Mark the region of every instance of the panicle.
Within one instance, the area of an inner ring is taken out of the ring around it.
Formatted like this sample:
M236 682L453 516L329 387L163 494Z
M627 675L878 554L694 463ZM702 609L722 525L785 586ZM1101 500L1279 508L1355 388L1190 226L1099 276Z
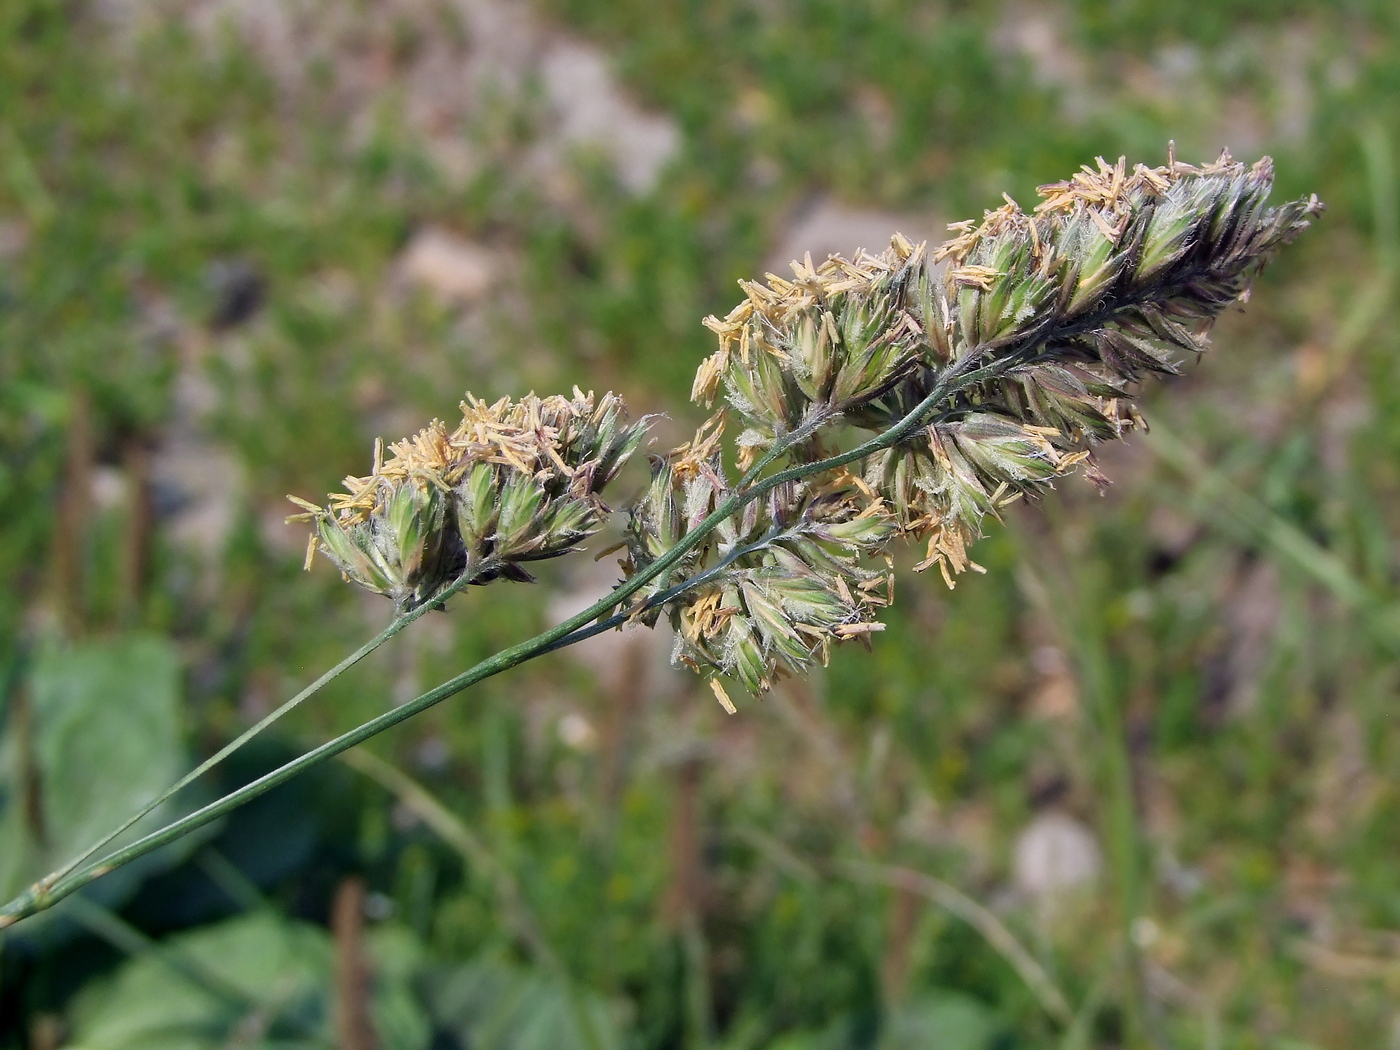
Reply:
M625 403L611 392L598 398L575 389L572 396L504 398L488 405L468 394L462 404L462 422L452 431L436 419L418 434L390 446L390 459L376 441L374 469L370 476L345 478L344 492L331 494L326 508L289 496L305 512L288 519L314 523L306 564L320 550L354 583L391 598L401 609L427 604L466 572L476 584L498 579L532 580L523 564L567 553L599 528L609 511L600 494L644 439L650 420L628 423Z
M982 219L952 225L953 237L931 251L896 234L885 252L792 263L793 277L739 282L745 297L725 318L707 317L719 348L697 371L691 398L709 406L721 395L745 425L737 440L736 465L745 471L779 441L785 450L776 467L815 462L834 453L821 434L836 424L880 434L925 405L917 430L850 467L782 488L783 498L749 504L646 591L652 601L680 580L701 580L665 603L677 630L676 659L699 669L735 676L753 692L768 688L776 675L824 658L832 642L873 632L883 573L863 567L900 535L928 544L920 569L937 566L951 587L955 574L978 567L966 554L990 514L1085 463L1090 481L1107 483L1092 464L1092 447L1142 424L1131 395L1147 375L1177 373L1182 359L1202 353L1211 323L1225 308L1246 300L1251 280L1277 249L1292 240L1323 207L1316 196L1269 207L1273 163L1239 164L1227 154L1199 168L1177 161L1171 148L1162 168L1099 161L1065 181L1040 187L1041 203L1029 214L1010 199ZM731 492L721 461L722 414L672 457L654 458L652 484L631 513L628 571L637 572L672 548Z
M629 511L625 573L648 570L703 528L704 537L632 595L631 616L651 625L664 613L676 629L675 660L709 674L733 676L754 693L827 657L833 644L881 630L877 614L894 596L889 547L900 536L927 544L919 570L937 566L946 581L977 565L967 555L989 516L1083 464L1091 482L1107 483L1092 464L1093 446L1142 424L1132 398L1139 380L1168 373L1205 349L1207 332L1221 311L1246 299L1253 276L1323 208L1316 196L1271 207L1272 162L1241 165L1227 155L1200 167L1179 163L1171 150L1165 167L1104 162L1040 189L1041 203L1028 214L1009 198L978 221L953 224L951 239L931 250L896 233L885 252L792 263L793 277L740 282L745 298L723 318L706 318L719 346L696 373L691 397L702 404L727 403L689 441L667 456L652 456L650 483ZM530 579L527 563L567 552L599 528L608 511L599 494L645 437L648 420L630 425L619 397L575 394L484 403L468 395L455 430L438 421L385 451L377 443L372 474L348 479L326 508L293 498L315 528L308 554L325 553L347 578L408 608L435 601L456 580ZM786 480L709 528L705 520L766 470L809 467L802 480ZM835 427L888 437L875 452L839 468L810 471L837 453ZM741 483L728 479L723 438L731 411L743 426L732 445Z

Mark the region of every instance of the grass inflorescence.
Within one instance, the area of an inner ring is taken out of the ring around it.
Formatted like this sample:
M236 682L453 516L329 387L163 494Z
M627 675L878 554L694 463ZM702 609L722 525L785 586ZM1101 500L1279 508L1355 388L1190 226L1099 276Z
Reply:
M883 254L793 262L793 277L740 283L747 297L724 318L707 318L720 347L698 370L691 396L707 405L722 395L746 427L737 437L737 463L744 470L783 446L781 458L792 464L816 462L837 452L828 435L838 425L879 434L946 387L912 435L860 461L784 486L727 521L652 588L692 575L706 581L669 604L679 662L736 678L751 691L767 690L777 674L802 670L837 642L881 630L875 614L893 598L893 578L887 568L866 568L902 537L927 544L920 570L936 565L951 587L956 574L977 566L966 553L989 514L1082 465L1092 482L1107 483L1092 461L1094 444L1121 436L1142 421L1132 399L1135 384L1150 373L1177 373L1180 357L1200 354L1216 316L1247 298L1251 280L1276 249L1291 240L1322 207L1315 197L1268 207L1273 171L1268 157L1248 167L1225 155L1201 168L1170 159L1163 167L1104 163L1040 190L1043 201L1029 214L1010 199L979 222L953 224L954 237L932 251L897 234ZM647 566L704 518L733 490L723 466L723 411L680 450L654 462L652 485L632 511L629 571ZM949 378L980 374L986 378L950 385Z
M956 574L979 567L967 554L990 514L1081 466L1097 485L1107 481L1093 464L1093 447L1141 424L1133 389L1146 375L1177 373L1180 359L1203 352L1209 328L1223 309L1246 300L1253 276L1323 208L1315 196L1269 208L1273 162L1237 163L1227 153L1200 168L1177 161L1172 150L1164 167L1105 163L1040 189L1041 203L1028 214L1015 201L949 228L956 236L931 250L896 233L884 253L793 262L793 277L740 282L746 298L723 318L706 318L720 345L697 369L691 399L705 405L727 402L686 444L652 460L651 482L630 509L624 569L629 579L657 566L633 599L634 618L654 625L665 608L676 631L675 660L698 671L734 677L750 692L767 691L776 677L827 660L832 644L881 631L878 612L894 600L891 543L908 538L926 545L919 571L936 565L951 588ZM345 577L410 609L433 601L457 580L532 579L521 563L565 554L599 528L607 511L599 492L644 439L646 422L629 425L620 398L580 393L486 404L468 395L461 424L451 433L441 421L377 454L372 475L350 478L325 508L294 498L317 528L307 553L324 552ZM831 434L838 426L877 435L900 425L901 436L870 455L805 472L695 534L765 468L821 464L841 454ZM733 483L725 465L725 428L730 410L743 422L732 459L745 480Z

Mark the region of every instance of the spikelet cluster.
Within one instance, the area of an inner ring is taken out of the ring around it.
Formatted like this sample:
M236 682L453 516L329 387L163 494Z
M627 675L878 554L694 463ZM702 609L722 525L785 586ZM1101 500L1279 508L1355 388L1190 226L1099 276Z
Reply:
M894 577L887 567L875 571L859 563L862 552L883 547L898 526L880 499L874 498L860 478L845 473L821 477L818 484L785 483L727 520L668 571L647 583L638 600L650 604L679 581L685 586L684 600L650 605L640 619L653 624L666 604L675 630L675 660L696 670L719 669L736 677L752 693L770 689L777 666L797 672L828 656L832 643L883 629L874 614L893 598ZM652 563L693 531L732 490L721 457L722 419L716 417L670 457L654 457L651 484L632 507L628 536L628 573Z
M767 689L777 674L801 670L844 637L864 637L880 627L874 615L889 599L888 572L869 568L899 535L927 543L920 569L938 566L946 580L975 565L966 554L988 515L1083 464L1091 481L1105 481L1092 466L1092 444L1121 436L1141 420L1131 398L1135 382L1152 373L1175 373L1182 358L1202 352L1210 324L1226 307L1245 300L1253 277L1277 248L1291 240L1322 207L1315 197L1269 208L1272 163L1238 164L1227 155L1201 168L1177 162L1156 168L1099 162L1066 182L1040 187L1041 204L1028 214L1011 200L976 222L954 224L952 239L931 251L896 234L887 252L793 263L793 278L740 283L746 298L724 318L707 318L720 346L698 371L691 397L708 406L721 397L743 423L735 459L743 471L781 440L792 443L775 467L815 461L833 453L829 431L837 426L880 434L931 397L934 403L907 438L842 471L777 490L765 504L752 503L648 590L652 602L680 579L702 580L665 604L677 629L677 660L700 669L736 677L751 690ZM629 571L636 572L660 557L733 491L721 463L722 410L692 442L653 464L652 484L631 513Z
M624 402L611 392L598 399L575 388L572 396L504 398L490 405L469 395L461 404L462 420L453 431L436 419L420 433L390 446L388 460L377 441L373 473L344 479L344 492L331 494L325 508L290 496L305 512L288 519L314 522L307 557L308 568L317 550L330 559L348 580L392 599L401 610L428 603L466 573L475 584L498 579L531 580L524 564L566 553L599 528L609 511L600 493L645 438L647 419L629 425Z

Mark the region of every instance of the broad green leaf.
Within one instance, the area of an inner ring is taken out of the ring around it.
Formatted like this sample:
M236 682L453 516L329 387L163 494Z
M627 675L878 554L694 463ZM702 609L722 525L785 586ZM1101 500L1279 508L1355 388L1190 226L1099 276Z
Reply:
M619 1050L624 1041L616 1009L607 999L570 985L548 973L487 962L476 962L439 976L430 989L429 1000L438 1023L474 1050Z
M248 1048L324 1045L327 1028L326 993L332 964L329 937L318 928L293 924L266 912L226 922L169 939L166 958L150 953L133 958L108 979L86 987L71 1012L71 1050L213 1050L244 1034ZM167 960L174 955L230 993L223 995L175 968Z
M992 1012L981 1003L969 996L951 991L942 991L917 998L892 1011L886 1019L886 1032L881 1044L885 1050L989 1050L999 1030Z
M83 850L177 780L187 762L180 725L181 686L179 656L171 642L151 635L130 635L113 639L43 647L37 657L26 687L27 720L11 718L0 759L5 789L0 805L0 890L6 897ZM147 830L164 814L158 812L128 835Z
M69 1014L73 1034L68 1050L215 1050L230 1045L256 1050L331 1046L333 944L326 930L262 911L183 934L165 941L162 954L148 953L132 958L110 977L83 989ZM409 984L421 956L415 941L406 932L380 928L365 938L373 982L371 1016L381 1050L425 1050L431 1039L431 1027Z
M991 1011L975 999L959 992L941 990L917 997L885 1014L878 1046L883 1050L991 1050L1000 1030ZM765 1050L852 1050L870 1044L866 1027L855 1015L841 1018L822 1031L791 1032L766 1045Z

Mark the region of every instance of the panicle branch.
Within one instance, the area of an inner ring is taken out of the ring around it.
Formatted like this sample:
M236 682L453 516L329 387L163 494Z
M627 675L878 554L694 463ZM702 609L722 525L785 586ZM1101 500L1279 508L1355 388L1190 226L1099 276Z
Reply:
M290 496L305 512L287 519L314 522L306 566L318 551L330 559L346 579L391 598L401 610L432 602L465 573L480 585L495 579L533 580L523 564L568 553L601 526L609 511L600 494L643 440L650 421L629 424L623 400L610 392L599 399L575 389L572 398L529 395L517 402L504 398L490 405L468 394L461 406L463 419L453 432L437 419L416 435L391 445L387 462L377 441L373 474L344 479L345 492L331 494L327 508Z

